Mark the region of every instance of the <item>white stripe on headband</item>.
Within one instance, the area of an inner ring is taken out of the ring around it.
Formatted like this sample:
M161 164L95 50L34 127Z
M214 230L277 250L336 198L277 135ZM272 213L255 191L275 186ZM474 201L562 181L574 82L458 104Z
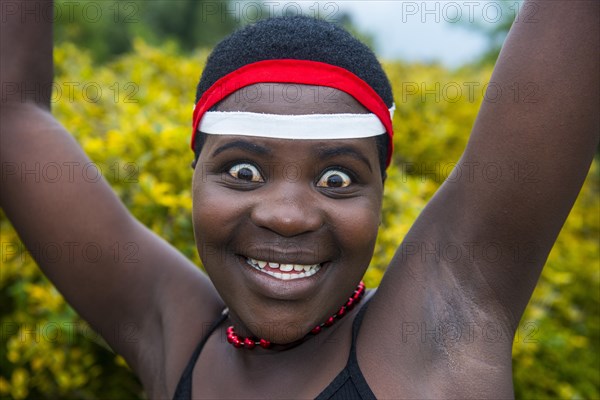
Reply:
M289 139L344 139L372 137L386 133L386 129L375 114L324 114L290 115L266 114L247 112L231 112L209 111L202 118L198 130L206 134L252 136L259 137ZM389 111L393 115L394 107Z

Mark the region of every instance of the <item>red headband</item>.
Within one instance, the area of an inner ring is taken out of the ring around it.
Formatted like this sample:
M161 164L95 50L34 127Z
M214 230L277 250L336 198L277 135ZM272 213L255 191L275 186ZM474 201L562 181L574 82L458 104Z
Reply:
M385 128L389 138L388 152L386 166L390 164L393 147L393 130L390 112L384 102L371 86L350 71L340 67L316 61L287 59L266 60L248 64L224 76L215 82L201 97L195 107L193 114L193 129L191 143L192 150L198 127L203 115L222 99L242 88L257 83L291 83L330 87L340 90L352 96L361 104L380 119Z

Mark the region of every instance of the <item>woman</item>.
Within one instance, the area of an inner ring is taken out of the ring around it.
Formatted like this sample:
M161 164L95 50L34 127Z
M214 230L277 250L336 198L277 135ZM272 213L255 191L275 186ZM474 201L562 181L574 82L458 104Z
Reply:
M5 175L0 203L25 243L89 241L108 248L115 242L137 242L139 263L127 265L105 253L105 259L68 268L40 258L36 261L67 299L131 365L151 398L512 398L511 339L546 258L582 184L598 142L598 3L539 1L535 22L515 24L491 79L502 87L519 82L537 82L541 91L538 103L516 103L508 96L484 103L456 171L469 171L469 166L492 162L507 170L515 163L526 162L539 166L535 183L506 179L491 183L470 174L455 174L437 192L400 246L378 289L364 294L359 282L371 259L379 222L383 185L391 148L390 109L394 109L388 83L373 55L338 28L308 19L270 20L245 29L219 45L208 62L199 85L194 116L193 146L196 156L193 186L193 218L198 249L210 279L127 212L105 182L88 182L76 173L71 181L30 183ZM88 158L49 112L49 89L2 101L1 165L57 162L87 164ZM2 26L2 66L2 81L46 88L52 83L51 27L48 21L9 19ZM454 244L494 243L501 258L492 263L473 245L471 257L455 261L427 256L427 249ZM437 332L440 325L464 328L491 324L503 332L506 340L488 340L482 334L463 339ZM514 258L513 243L535 243L534 257ZM128 341L119 327L134 324L138 341Z

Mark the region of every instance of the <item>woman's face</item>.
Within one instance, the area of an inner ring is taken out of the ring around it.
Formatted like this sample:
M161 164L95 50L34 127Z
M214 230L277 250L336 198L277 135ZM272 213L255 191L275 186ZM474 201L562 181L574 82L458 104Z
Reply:
M208 135L195 169L193 184L193 215L197 246L207 272L228 307L238 332L243 336L257 336L282 344L298 340L338 310L352 293L371 261L379 223L383 188L377 150L374 138L336 140L296 140L220 135ZM334 89L301 85L257 84L234 93L219 104L219 111L242 111L276 114L301 114L366 113L365 108L350 96Z

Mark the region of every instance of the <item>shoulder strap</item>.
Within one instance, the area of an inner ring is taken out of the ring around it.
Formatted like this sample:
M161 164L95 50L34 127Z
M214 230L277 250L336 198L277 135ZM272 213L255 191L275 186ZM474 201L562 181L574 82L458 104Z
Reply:
M192 395L192 380L194 367L204 346L211 335L228 316L228 310L226 307L218 319L214 321L206 335L202 339L196 348L191 357L178 383L173 400L190 400Z
M368 299L355 317L352 326L352 340L350 353L345 367L336 377L316 398L316 400L346 400L351 399L372 400L376 400L376 398L363 376L358 364L356 352L356 341L368 303Z
M353 322L352 333L352 340L350 354L346 368L354 384L355 388L360 395L360 399L377 399L366 381L358 363L356 348L357 337L367 308L369 304L368 300L359 311Z

